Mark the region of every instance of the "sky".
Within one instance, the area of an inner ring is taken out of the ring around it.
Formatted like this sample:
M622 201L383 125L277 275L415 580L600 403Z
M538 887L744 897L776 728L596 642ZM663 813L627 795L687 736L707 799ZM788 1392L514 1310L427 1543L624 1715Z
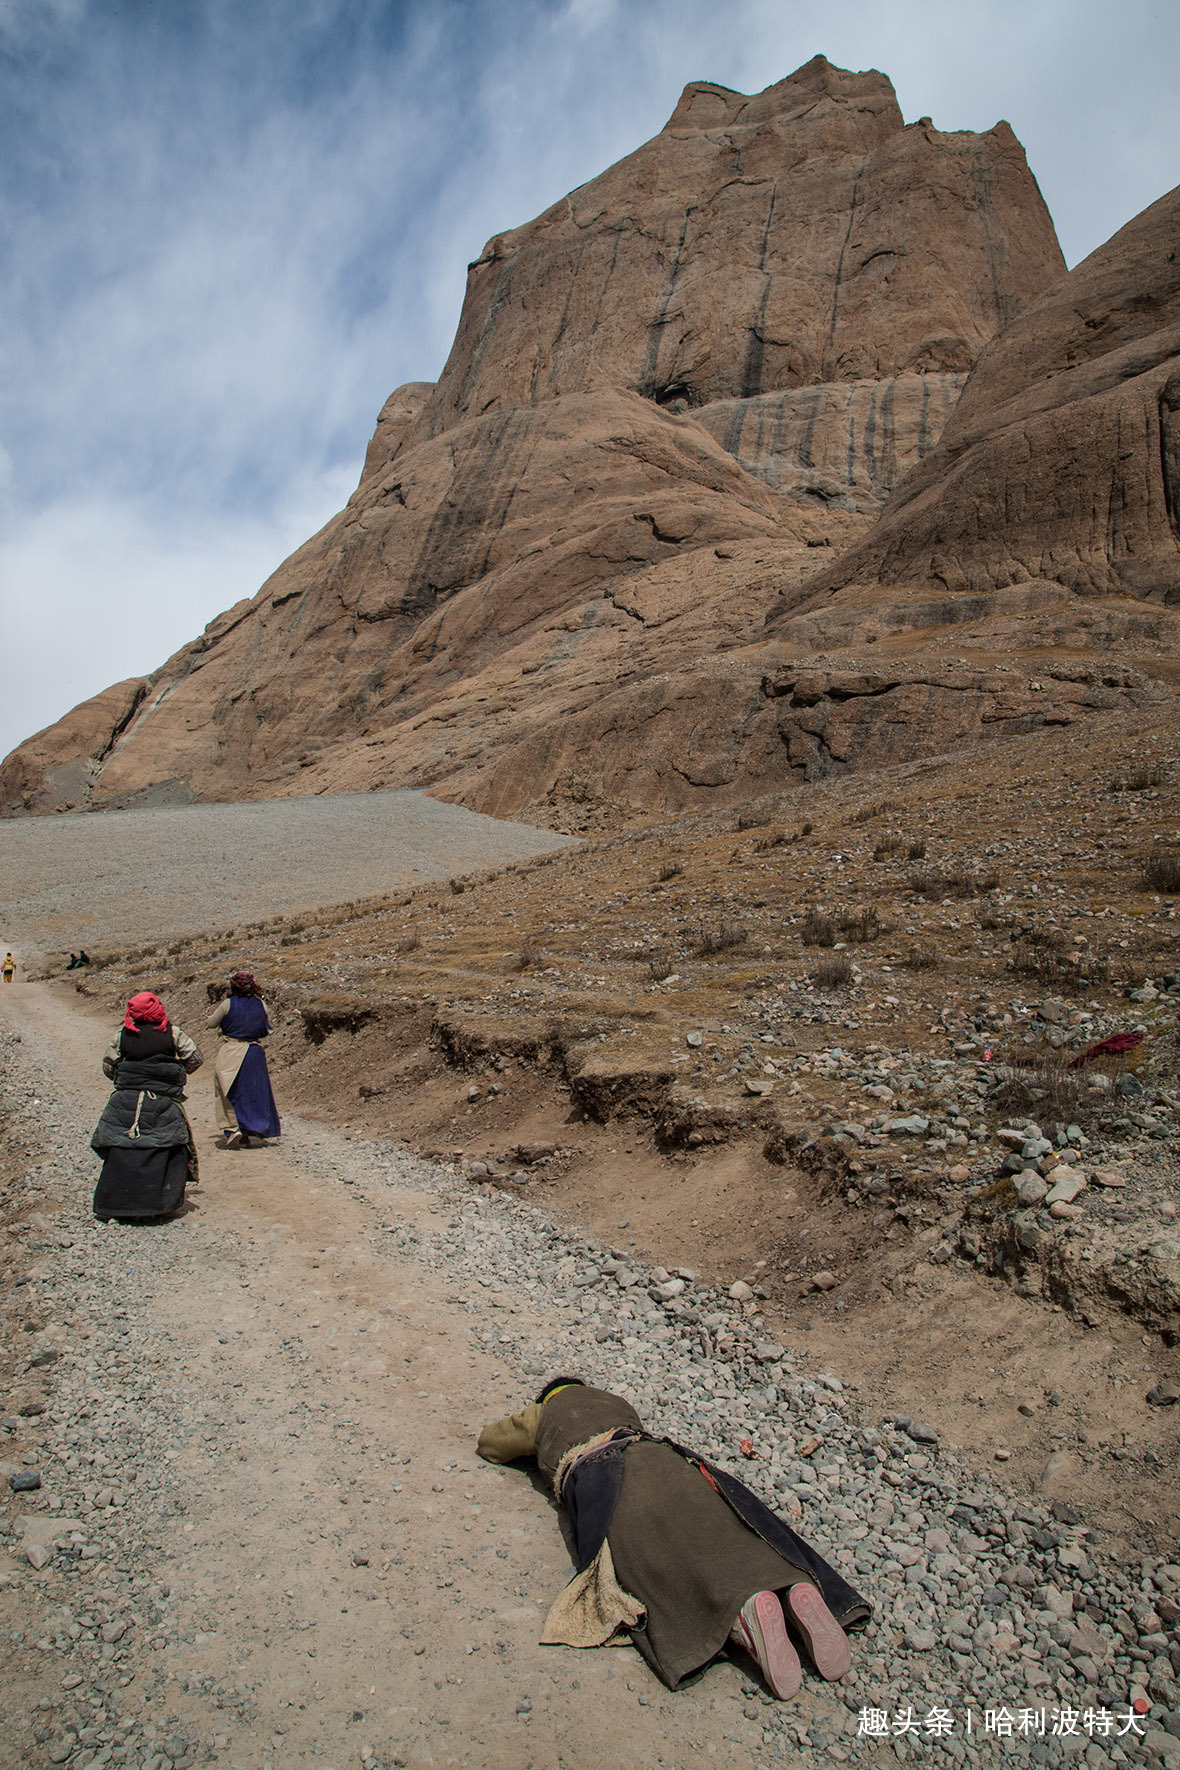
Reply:
M928 114L939 128L984 130L1006 117L1022 140L1072 266L1180 179L1180 7L1168 0L616 0L0 0L0 754L114 681L148 672L264 579L347 500L381 404L398 384L438 377L458 319L467 266L492 234L525 221L660 130L689 79L756 92L821 53L845 68L878 67L892 77L907 122Z

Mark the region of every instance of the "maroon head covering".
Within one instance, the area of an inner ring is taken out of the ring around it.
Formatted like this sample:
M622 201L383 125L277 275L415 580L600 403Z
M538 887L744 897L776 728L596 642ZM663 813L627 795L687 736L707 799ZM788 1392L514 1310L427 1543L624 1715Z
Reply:
M134 1032L145 1026L166 1028L168 1024L167 1013L160 999L153 992L143 991L132 996L127 1003L123 1025L126 1030Z
M253 974L238 970L231 974L229 981L231 995L240 996L258 996L259 992Z

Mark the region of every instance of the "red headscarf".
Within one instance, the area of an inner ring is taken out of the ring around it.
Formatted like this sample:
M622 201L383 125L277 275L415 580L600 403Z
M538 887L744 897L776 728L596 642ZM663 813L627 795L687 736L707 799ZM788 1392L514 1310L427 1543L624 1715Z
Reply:
M168 1017L163 1004L155 994L143 990L131 997L127 1004L123 1025L126 1030L133 1031L139 1030L143 1026L164 1027L168 1026Z

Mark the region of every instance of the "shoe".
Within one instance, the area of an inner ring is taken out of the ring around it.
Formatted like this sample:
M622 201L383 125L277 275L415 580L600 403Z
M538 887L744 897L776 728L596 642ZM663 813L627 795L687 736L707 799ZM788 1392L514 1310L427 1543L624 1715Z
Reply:
M815 1586L801 1582L792 1586L787 1593L786 1608L788 1619L798 1629L810 1658L820 1676L829 1681L839 1680L850 1670L851 1650L847 1637Z
M776 1593L762 1590L753 1595L742 1607L731 1631L730 1639L747 1652L758 1664L773 1695L782 1701L797 1695L802 1679L802 1669L799 1657L787 1633L782 1605Z
M227 1150L239 1149L243 1146L244 1140L241 1131L236 1131L227 1134L226 1139L225 1146Z

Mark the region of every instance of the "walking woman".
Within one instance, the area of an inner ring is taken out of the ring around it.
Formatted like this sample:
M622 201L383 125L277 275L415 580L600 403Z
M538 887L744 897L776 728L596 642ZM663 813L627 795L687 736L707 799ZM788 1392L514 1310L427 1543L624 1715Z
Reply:
M266 1010L252 974L235 970L229 981L230 993L211 1014L207 1025L221 1033L214 1069L216 1117L228 1149L242 1148L251 1136L268 1139L280 1136L280 1123L271 1086L266 1058L261 1042L271 1030Z
M191 1038L170 1022L164 1005L154 993L143 991L129 998L122 1025L103 1058L103 1071L115 1087L92 1138L91 1147L105 1159L92 1204L97 1219L128 1221L158 1219L174 1213L183 1204L186 1184L197 1182L197 1157L183 1103L186 1079L204 1062L200 1051Z

